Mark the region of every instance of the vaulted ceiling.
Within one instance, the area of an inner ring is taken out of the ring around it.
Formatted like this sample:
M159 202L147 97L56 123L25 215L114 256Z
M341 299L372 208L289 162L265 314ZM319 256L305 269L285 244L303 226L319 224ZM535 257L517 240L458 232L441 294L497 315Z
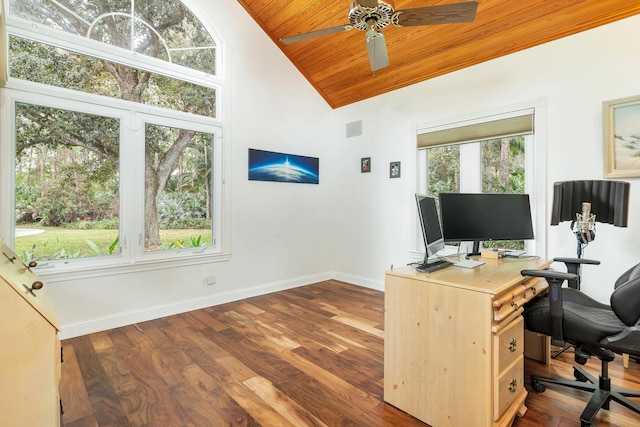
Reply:
M365 33L357 29L341 32L287 45L280 42L281 38L349 23L348 17L350 0L237 0L241 4L333 109L464 68L640 13L640 0L478 0L477 12L473 22L424 26L398 27L391 25L381 30L386 40L390 65L375 72L371 71L367 54ZM394 10L401 10L441 4L449 4L468 0L396 0ZM393 5L391 0L384 2Z

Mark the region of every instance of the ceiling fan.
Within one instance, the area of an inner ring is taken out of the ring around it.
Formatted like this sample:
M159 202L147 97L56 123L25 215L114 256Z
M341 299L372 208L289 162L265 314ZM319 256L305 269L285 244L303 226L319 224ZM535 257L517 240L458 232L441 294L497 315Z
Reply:
M477 1L471 1L414 8L403 10L394 10L393 0L353 0L349 8L348 18L349 24L345 24L313 31L279 39L286 45L308 40L318 37L357 29L366 32L366 43L371 69L375 71L388 66L389 62L386 44L383 33L378 31L391 24L396 27L429 25L468 22L474 21L476 15Z

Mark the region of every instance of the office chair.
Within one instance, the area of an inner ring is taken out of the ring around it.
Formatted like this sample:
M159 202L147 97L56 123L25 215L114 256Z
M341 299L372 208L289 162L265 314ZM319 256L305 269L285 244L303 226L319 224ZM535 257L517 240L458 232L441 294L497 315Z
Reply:
M564 221L570 221L570 227L575 235L577 243L577 258L555 258L554 261L564 262L567 268L567 272L576 274L577 278L568 282L568 287L580 290L581 274L581 267L585 264L599 264L599 261L580 261L583 257L584 249L596 238L595 228L597 222L611 224L617 227L627 227L630 184L623 181L601 180L579 180L555 182L553 188L553 201L551 215L551 225L555 226ZM570 343L565 345L551 357L556 358L571 347Z
M544 277L549 284L549 292L547 296L534 299L524 307L525 329L550 336L554 345L561 345L565 342L575 345L575 361L583 366L592 355L601 359L601 371L598 380L581 367L574 367L575 381L565 379L531 376L531 385L536 392L543 392L545 388L543 381L594 393L580 417L581 427L592 427L591 421L600 409L608 410L612 400L640 414L640 405L627 397L640 397L640 390L633 390L612 386L608 371L608 363L614 360L616 353L625 353L640 357L640 263L621 274L615 283L610 299L610 305L603 304L572 288L561 288L564 281L577 279L576 274L546 270L524 270L520 273L524 276Z

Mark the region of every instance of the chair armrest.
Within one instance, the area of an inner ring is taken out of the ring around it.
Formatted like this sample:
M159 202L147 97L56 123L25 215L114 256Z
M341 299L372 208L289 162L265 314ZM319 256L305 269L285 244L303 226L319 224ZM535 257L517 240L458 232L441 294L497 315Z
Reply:
M599 265L601 261L596 260L581 258L561 257L557 257L553 259L556 262L563 262L566 266L567 272L577 275L576 279L568 280L568 287L579 290L580 288L581 277L580 272L581 265L585 264L594 265Z
M553 260L557 262L562 262L566 264L584 264L599 265L601 261L597 260L581 258L561 257L555 257Z
M548 282L550 278L551 280L557 281L561 284L566 280L572 280L576 278L576 274L570 273L561 272L552 270L522 270L520 274L524 276L541 277L547 279Z
M551 336L553 345L560 346L564 345L562 321L563 317L562 284L566 281L577 280L577 275L572 273L568 273L549 270L522 270L521 275L525 276L540 277L545 278L549 285L549 292L548 296L551 321Z

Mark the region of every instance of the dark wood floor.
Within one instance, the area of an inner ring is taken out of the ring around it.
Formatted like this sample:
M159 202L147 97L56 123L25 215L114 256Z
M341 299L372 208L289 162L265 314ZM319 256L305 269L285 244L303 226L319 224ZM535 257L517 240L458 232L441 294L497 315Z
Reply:
M63 341L64 355L61 389L66 427L156 426L160 427L259 426L425 426L422 422L383 402L383 336L384 296L382 292L334 281L329 281ZM587 392L569 391L550 386L544 394L530 392L525 417L516 420L513 426L576 426L587 397ZM613 402L610 411L602 411L594 423L599 426L624 427L640 425L640 417ZM572 375L573 354L565 353L548 367L529 360L526 365L526 373ZM640 370L634 361L626 370L618 358L609 369L616 383L640 390ZM600 366L595 360L586 365L596 373Z

